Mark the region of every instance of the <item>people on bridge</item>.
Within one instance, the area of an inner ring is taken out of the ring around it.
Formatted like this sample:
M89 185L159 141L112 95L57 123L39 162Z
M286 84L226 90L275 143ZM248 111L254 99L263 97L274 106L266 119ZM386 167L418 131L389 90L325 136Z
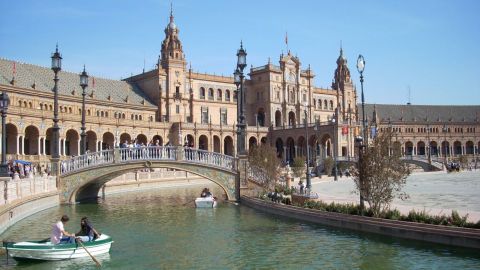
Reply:
M75 239L75 234L67 233L69 232L65 231L64 227L69 220L69 218L67 215L63 215L60 220L52 226L51 243L54 244L63 244L74 243Z
M80 231L75 235L77 235L77 239L81 240L83 242L88 242L93 241L100 237L101 234L97 232L89 221L87 217L83 217L80 222Z

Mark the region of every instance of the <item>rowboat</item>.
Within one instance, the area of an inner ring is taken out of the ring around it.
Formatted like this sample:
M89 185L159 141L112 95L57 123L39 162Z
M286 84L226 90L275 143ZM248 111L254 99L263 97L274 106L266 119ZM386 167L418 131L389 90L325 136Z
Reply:
M9 255L16 260L63 260L86 257L90 256L82 246L76 243L68 244L59 244L55 245L51 243L49 239L45 240L39 241L9 242L4 242L3 245ZM88 242L82 242L85 247L89 251L91 255L98 255L108 253L113 242L112 238L108 235L102 234L99 238L94 241Z
M215 198L212 196L208 196L210 197L200 197L195 199L195 204L197 208L213 208L217 206L217 202Z

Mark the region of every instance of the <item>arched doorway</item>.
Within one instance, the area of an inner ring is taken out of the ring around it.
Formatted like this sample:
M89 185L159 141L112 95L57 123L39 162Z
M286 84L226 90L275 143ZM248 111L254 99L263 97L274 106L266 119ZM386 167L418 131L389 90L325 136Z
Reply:
M289 111L288 117L289 115L288 120L288 125L292 127L295 127L296 125L296 121L295 114L292 110L290 113Z
M127 133L122 133L120 136L120 142L119 144L121 145L127 143L125 144L130 144L131 142L131 136Z
M146 146L148 142L148 140L146 136L147 135L142 134L138 134L136 138L137 142L137 144Z
M208 139L206 135L201 135L199 138L199 142L198 149L203 150L209 151L208 150Z
M282 118L281 120L282 115L280 111L278 109L275 113L275 125L276 127L280 127L282 124Z
M472 141L468 141L466 142L465 151L467 155L473 155L474 153L474 143Z
M252 137L249 138L249 149L253 149L252 148L257 146L257 140L256 138L252 136Z
M115 145L115 139L114 135L110 132L105 132L102 137L102 141L103 141L102 145L102 149L113 149Z
M425 147L425 143L423 141L419 141L417 144L417 155L424 156L426 155Z
M98 150L96 148L97 144L97 136L95 132L91 130L86 133L86 149L91 152L94 152Z
M286 139L287 152L286 154L287 162L291 163L295 157L296 156L295 149L295 143L293 138L290 137Z
M163 138L159 135L155 135L154 137L153 135L152 141L153 145L163 146Z
M65 152L66 150L66 155L71 156L78 156L80 153L79 145L80 137L77 131L73 129L69 129L66 133L66 144L65 142L66 147Z
M186 142L189 148L190 147L192 148L195 147L195 141L193 136L189 134L187 134L186 137Z
M406 143L405 141L405 155L409 156L413 155L413 143L411 141L407 141Z
M27 155L38 155L39 153L39 131L36 126L30 125L25 129L24 144L24 149L26 150L23 152Z
M450 156L450 146L448 141L443 141L441 145L441 150L443 154L443 156Z
M220 144L220 138L218 136L214 135L213 138L213 151L217 153L221 153Z
M233 144L233 140L232 137L228 136L227 135L224 139L224 154L226 155L233 156L234 152Z
M279 158L283 158L284 154L284 147L283 140L281 138L277 138L276 143L275 141L275 145L278 159Z
M430 155L433 156L438 156L438 145L436 141L431 141L430 143L429 152L430 150Z
M53 151L53 128L48 128L46 132L45 149L45 151L46 155L52 155Z
M455 156L462 155L462 145L460 141L455 141L453 145L454 153Z
M257 112L257 122L258 126L260 126L264 127L265 125L265 112L264 108L259 108Z
M18 131L16 126L10 123L8 124L6 124L6 154L17 154L17 141Z

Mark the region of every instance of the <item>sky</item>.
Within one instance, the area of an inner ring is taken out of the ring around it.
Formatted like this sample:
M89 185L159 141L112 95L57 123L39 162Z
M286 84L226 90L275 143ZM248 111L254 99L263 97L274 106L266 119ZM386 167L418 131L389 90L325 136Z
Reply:
M65 1L61 0L0 0L0 57L7 59L49 67L51 54L57 42L63 57L63 71L80 72L85 63L88 73L99 78L122 79L142 72L145 63L146 70L153 69L157 61L169 16L171 3L186 58L196 72L231 76L236 65L236 53L241 39L247 51L247 64L255 67L265 65L269 59L277 65L281 52L287 53L284 35L288 35L288 50L299 57L304 70L310 65L315 74L315 86L330 87L341 45L347 59L353 81L360 93L359 73L356 68L356 59L361 53L367 62L364 73L364 91L366 103L391 104L472 105L480 105L480 1L472 0L373 1L267 0L260 1L182 0L171 1L149 0L102 0Z

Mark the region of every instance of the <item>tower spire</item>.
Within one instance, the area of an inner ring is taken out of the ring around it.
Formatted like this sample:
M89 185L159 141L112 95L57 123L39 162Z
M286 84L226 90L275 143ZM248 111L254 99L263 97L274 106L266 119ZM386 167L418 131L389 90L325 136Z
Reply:
M170 18L170 22L174 21L173 20L173 4L171 1L171 7Z

